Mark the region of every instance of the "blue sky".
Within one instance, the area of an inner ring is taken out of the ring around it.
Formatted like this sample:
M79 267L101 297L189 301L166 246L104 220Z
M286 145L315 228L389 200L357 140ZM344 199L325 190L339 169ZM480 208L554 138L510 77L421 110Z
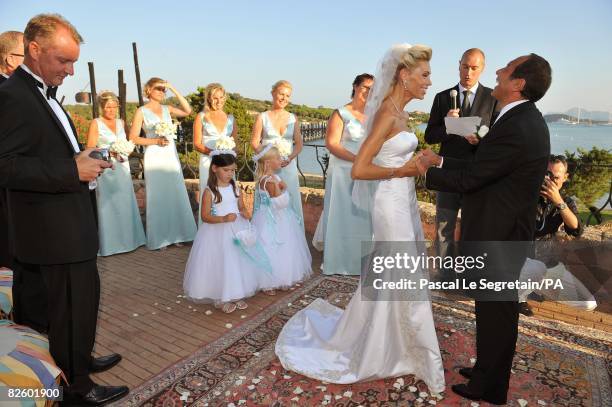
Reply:
M159 76L172 82L181 92L188 93L212 81L221 82L230 91L254 98L269 99L270 85L280 78L290 80L294 85L293 102L311 105L336 106L347 102L352 80L356 74L374 71L378 60L391 44L402 42L427 44L433 48L432 71L433 84L425 100L412 103L407 109L429 111L434 94L458 82L457 61L464 49L480 46L487 54L487 66L481 80L486 86L494 87L495 70L519 55L534 52L546 57L553 67L553 85L539 106L543 112L564 111L574 106L595 110L612 111L612 73L612 54L609 43L612 36L612 0L559 1L541 0L483 1L412 0L344 1L204 1L84 1L66 0L59 2L24 0L0 0L0 30L23 30L29 18L40 12L57 12L69 19L79 30L85 39L75 76L66 80L59 93L67 96L67 103L74 103L74 94L88 84L87 61L95 61L97 89L117 89L117 69L124 68L129 100L136 100L135 77L130 43L137 41L143 82L150 76Z

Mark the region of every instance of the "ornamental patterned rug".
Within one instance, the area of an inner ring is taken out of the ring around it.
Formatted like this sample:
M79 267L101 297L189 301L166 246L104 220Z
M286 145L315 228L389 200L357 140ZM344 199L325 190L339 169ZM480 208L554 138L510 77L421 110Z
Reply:
M127 398L115 404L125 406L360 406L479 406L450 392L450 384L466 382L457 372L459 367L473 365L475 324L472 304L436 298L433 303L433 310L446 373L447 391L441 395L431 394L424 382L411 375L348 385L326 384L283 369L274 353L275 341L283 325L291 316L317 298L323 298L335 305L345 307L359 282L356 278L317 276L297 289L289 296L270 306L223 336L134 389ZM519 336L510 385L508 406L612 406L611 386L612 368L612 334L559 322L520 317Z

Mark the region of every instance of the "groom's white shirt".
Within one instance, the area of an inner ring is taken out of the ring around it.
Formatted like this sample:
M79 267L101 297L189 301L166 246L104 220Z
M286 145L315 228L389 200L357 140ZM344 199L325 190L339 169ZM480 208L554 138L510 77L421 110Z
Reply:
M512 102L504 106L500 111L500 112L495 121L494 124L506 113L511 109L519 105L528 101L527 99L524 99L513 102Z

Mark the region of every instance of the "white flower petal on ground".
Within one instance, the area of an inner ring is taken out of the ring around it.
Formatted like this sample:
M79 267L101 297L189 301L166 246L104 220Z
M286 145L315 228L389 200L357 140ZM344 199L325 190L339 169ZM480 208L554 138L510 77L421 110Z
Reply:
M239 318L244 319L248 316L247 315L243 315L245 314L241 315L242 316Z
M539 405L543 405L544 406L548 404L546 402L542 400L538 400L537 402Z
M336 395L335 398L337 400L341 399L343 397L340 395Z
M476 360L475 358L470 358L470 362L471 364L475 364Z
M205 313L205 315L211 315L212 313L212 311L210 310L206 310Z
M297 397L293 397L291 400L296 402L299 401L299 397L295 396Z
M254 390L255 388L255 386L254 385L250 385L246 387L250 390Z
M253 354L255 357L259 357L260 356L260 352L253 352Z
M287 380L292 378L290 377L292 376L287 375L284 375L283 378Z
M235 386L236 385L238 386L243 384L243 381L241 380L236 380L235 382Z
M409 386L409 388L408 388L410 392L414 393L415 392L418 390L417 387L413 386Z
M327 388L326 386L316 386L315 388L320 390L321 392L325 392Z
M135 313L131 316L136 317L140 316L139 315L138 313Z
M517 401L520 407L524 407L528 405L528 402L526 400L522 399L518 399Z
M293 392L294 394L298 394L298 395L303 393L303 389L302 391L301 386L300 388L299 386L295 388Z
M434 405L435 405L438 403L434 400L429 400L429 404Z
M343 395L343 396L348 398L352 397L353 394L352 391L346 391Z
M405 383L403 378L399 377L401 378L399 378L395 381L400 384L402 386L404 386Z
M332 396L330 395L324 395L324 400L330 401L332 400Z
M225 326L226 328L231 329L233 325L230 323L226 323Z
M419 397L423 398L427 398L429 395L428 393L424 392L420 392L419 395Z
M475 402L472 402L470 405L470 407L478 407L480 406L479 403Z

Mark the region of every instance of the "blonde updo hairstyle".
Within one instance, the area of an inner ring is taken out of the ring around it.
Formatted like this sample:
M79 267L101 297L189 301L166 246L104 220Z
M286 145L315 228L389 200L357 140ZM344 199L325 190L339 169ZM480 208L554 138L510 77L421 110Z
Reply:
M292 86L290 82L286 80L280 80L273 84L271 91L272 94L276 92L279 88L284 87L286 87L292 90Z
M118 106L119 104L119 100L116 94L111 91L102 91L98 96L97 98L98 104L100 110L104 109L106 105L107 104L112 101L116 102Z
M410 71L416 67L418 63L423 61L428 62L431 60L432 54L432 50L430 47L423 45L413 45L400 55L398 65L393 80L387 93L387 97L392 92L395 86L400 80L400 71L405 68Z
M145 83L143 91L144 91L145 97L149 98L150 96L151 90L158 84L166 82L162 79L158 77L152 77Z
M212 105L212 100L213 94L217 91L222 91L224 97L226 94L226 92L224 88L221 84L217 83L211 83L206 86L205 93L205 110L207 111L211 111L213 110Z
M280 157L279 150L275 147L271 147L257 162L255 174L256 186L260 182L261 178L265 175L266 170L265 165L266 161L271 159L275 157Z

